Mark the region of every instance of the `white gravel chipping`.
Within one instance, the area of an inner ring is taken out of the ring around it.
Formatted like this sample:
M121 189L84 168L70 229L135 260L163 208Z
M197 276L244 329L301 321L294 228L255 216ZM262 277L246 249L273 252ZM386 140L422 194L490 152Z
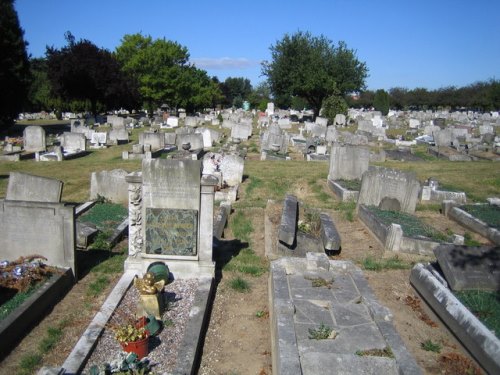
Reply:
M158 374L163 374L171 372L174 370L177 358L178 348L183 337L198 285L198 279L181 279L176 280L165 286L164 291L165 298L168 302L168 307L162 316L162 321L165 322L169 321L173 324L164 327L158 335L149 339L149 353L148 357L154 365L153 371ZM106 328L97 343L95 348L87 362L84 373L88 373L89 369L92 365L100 365L111 362L121 350L121 346L115 338L112 331ZM139 299L139 294L136 288L131 285L117 309L125 312L134 313Z

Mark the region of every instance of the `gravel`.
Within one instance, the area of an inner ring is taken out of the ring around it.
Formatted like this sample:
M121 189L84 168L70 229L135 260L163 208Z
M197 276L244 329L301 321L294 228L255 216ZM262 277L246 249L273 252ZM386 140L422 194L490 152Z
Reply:
M165 374L173 371L177 360L178 348L184 335L190 312L198 285L198 279L183 279L175 281L165 286L163 294L168 303L168 307L162 316L162 322L172 322L164 327L158 335L149 339L149 353L148 357L152 364L154 364L153 371L158 374ZM109 329L105 329L88 361L83 373L89 373L89 368L93 365L100 365L110 362L117 357L121 350L121 346L114 338L113 332ZM126 314L132 314L136 311L136 307L139 300L139 293L133 285L126 293L117 310Z

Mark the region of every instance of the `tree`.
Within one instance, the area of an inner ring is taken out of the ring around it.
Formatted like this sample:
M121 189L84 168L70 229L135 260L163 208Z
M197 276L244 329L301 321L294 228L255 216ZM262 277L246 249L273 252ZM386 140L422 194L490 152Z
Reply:
M187 48L175 42L164 39L153 40L151 36L146 36L139 33L125 35L116 50L116 57L122 63L124 71L137 81L143 105L150 111L166 103L172 108L183 107L189 111L206 106L212 106L215 102L220 100L220 92L213 79L209 78L205 71L196 68L189 63L189 54Z
M337 114L342 114L346 115L348 110L347 104L343 97L339 93L337 89L333 94L324 99L323 104L323 110L322 114L328 119L330 123L335 123L335 118Z
M30 77L29 76L29 63L26 51L26 43L23 38L24 33L20 26L17 13L14 8L14 0L0 0L0 88L0 128L4 128L13 125L13 121L22 110L27 98Z
M260 110L261 111L265 111L267 107L267 103L271 101L271 91L269 86L266 81L262 81L253 89L249 97L249 101L252 107Z
M380 89L375 92L373 103L375 110L379 111L385 116L388 114L390 106L389 98L389 94L384 90Z
M220 84L220 88L223 96L223 104L227 106L232 106L236 102L241 106L244 100L247 100L252 92L252 86L249 79L241 77L228 77L224 82Z
M364 88L368 70L365 63L358 60L356 56L356 51L347 48L346 44L342 41L336 46L324 36L314 37L308 32L299 32L292 35L285 34L283 38L270 48L272 57L271 61L263 61L262 66L262 72L267 78L275 97L286 96L298 96L306 99L314 111L318 115L324 99L333 94L336 88L342 96L350 92L358 91Z
M47 58L48 74L53 94L67 101L75 100L80 101L89 100L92 113L97 114L98 103L112 109L121 107L132 108L136 105L137 96L132 81L122 73L120 64L110 52L104 49L100 49L88 40L81 40L77 42L71 33L67 31L66 38L68 45L59 50L52 47L47 47L46 54Z

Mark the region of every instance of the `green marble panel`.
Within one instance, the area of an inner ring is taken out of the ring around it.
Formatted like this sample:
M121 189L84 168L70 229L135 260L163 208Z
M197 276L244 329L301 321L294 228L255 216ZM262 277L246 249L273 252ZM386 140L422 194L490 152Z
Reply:
M169 255L196 256L197 252L198 211L189 209L146 208L146 254Z

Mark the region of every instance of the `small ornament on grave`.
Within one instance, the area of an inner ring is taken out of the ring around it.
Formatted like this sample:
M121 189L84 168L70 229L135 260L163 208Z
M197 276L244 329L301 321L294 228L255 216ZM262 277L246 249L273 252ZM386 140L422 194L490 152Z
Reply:
M140 279L136 276L134 280L134 284L138 290L141 295L154 295L162 291L165 284L165 280L161 280L155 283L155 277L152 273L148 272L143 276L143 279Z

